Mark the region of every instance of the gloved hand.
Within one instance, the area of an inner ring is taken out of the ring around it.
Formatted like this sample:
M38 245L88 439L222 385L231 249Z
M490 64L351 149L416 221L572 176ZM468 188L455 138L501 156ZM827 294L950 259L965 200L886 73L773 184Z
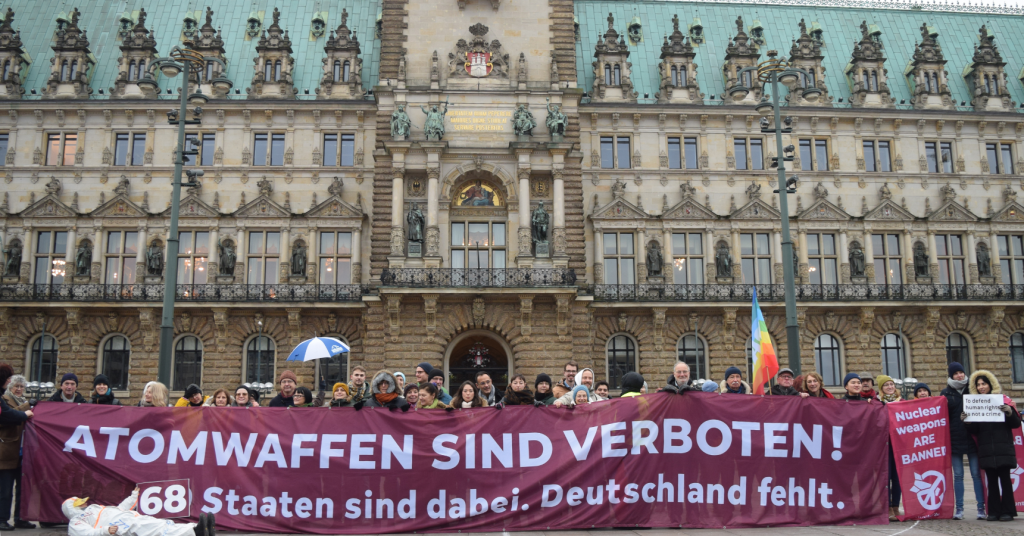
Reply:
M393 406L389 406L388 409L388 410L392 412L396 410L397 408Z
M545 405L543 402L534 400L536 401L533 404L534 407L545 407Z
M494 408L499 410L503 409L505 405L503 401L502 402L498 402L498 403L494 405Z
M454 410L455 409L451 406L447 406L444 408L446 412L450 412Z
M410 409L410 405L408 404L405 405L401 407L401 409L402 412L406 412Z
M361 410L363 407L365 403L365 401L360 401L353 405L353 408L357 410Z

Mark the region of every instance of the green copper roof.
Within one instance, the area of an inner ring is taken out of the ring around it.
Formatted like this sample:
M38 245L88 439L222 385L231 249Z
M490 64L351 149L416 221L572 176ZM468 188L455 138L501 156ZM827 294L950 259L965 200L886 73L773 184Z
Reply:
M580 28L580 40L577 44L577 66L581 84L586 91L593 86L593 66L595 41L606 31L608 13L614 13L614 28L623 35L634 16L639 16L644 39L634 45L627 35L633 72L632 80L642 102L645 92L653 100L659 84L658 63L664 36L672 34L672 15L679 15L681 31L685 34L695 18L699 18L705 34L705 42L695 48L700 87L707 103L719 102L725 87L721 72L728 41L736 35L735 19L742 15L746 33L757 19L764 28L765 45L761 47L763 62L767 49L779 50L781 57L788 58L792 40L799 36L798 22L802 17L810 30L815 22L823 29L823 51L827 86L836 106L848 106L850 89L843 74L855 44L861 37L859 26L864 20L879 27L886 55L889 84L895 103L910 103L911 90L903 74L921 37L920 28L924 22L936 29L945 59L951 93L958 106L962 100L970 105L971 95L962 72L970 64L980 27L984 24L995 37L995 43L1007 64L1005 70L1010 97L1019 104L1024 101L1024 87L1018 77L1024 63L1024 18L1016 15L965 13L918 10L898 10L730 3L659 1L631 2L576 0L575 9Z
M82 12L79 27L87 32L91 51L97 62L89 77L94 91L92 99L105 99L117 76L117 61L120 55L119 20L127 10L136 18L140 6L147 10L146 26L155 36L159 53L165 56L174 45L180 45L183 20L190 11L200 27L205 21L205 7L214 9L213 26L221 30L228 62L227 77L233 81L232 98L245 98L253 76L257 39L246 36L246 21L253 12L262 16L264 28L270 25L274 7L281 10L281 27L289 31L295 62L293 77L299 98L314 98L322 71L323 48L330 34L340 24L342 8L347 9L349 15L347 26L358 34L363 61L362 79L365 89L376 84L379 60L380 41L374 38L376 21L380 8L380 0L290 0L286 2L227 0L162 0L158 2L131 0L124 2L79 2L59 0L15 0L3 3L3 12L10 6L15 12L15 29L19 30L32 63L24 80L25 98L39 98L38 94L50 73L50 61L53 57L52 44L58 15L63 12L70 13L75 6ZM313 39L310 31L312 19L318 11L328 26L323 36ZM168 87L179 87L161 75L158 79L165 94Z

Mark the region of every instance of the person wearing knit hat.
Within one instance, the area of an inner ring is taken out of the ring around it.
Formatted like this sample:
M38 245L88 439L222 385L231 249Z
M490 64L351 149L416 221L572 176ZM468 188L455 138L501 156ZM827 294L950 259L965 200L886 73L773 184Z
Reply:
M202 389L197 384L189 384L186 389L183 396L175 403L174 407L201 407L208 401L209 397L204 397Z
M570 393L570 402L564 406L570 407L574 407L577 405L585 404L589 402L591 396L588 388L582 384L577 384Z
M403 372L397 371L392 373L398 383L397 387L399 392L403 392L404 394L404 390L406 383L406 376Z
M77 392L78 382L78 377L73 373L64 373L61 379L60 390L53 394L49 400L56 402L79 403L87 403L87 400Z
M332 389L333 397L329 407L344 407L350 405L350 394L348 386L342 382L338 382L334 384Z
M968 432L962 420L955 418L948 419L950 439L950 449L953 473L953 483L955 502L955 509L953 519L964 519L964 468L963 457L967 455L977 506L977 519L982 520L987 518L984 494L984 483L979 465L977 445ZM954 361L948 365L948 373L947 386L941 390L940 396L946 397L949 416L956 416L963 412L963 396L969 393L968 378L962 364Z
M435 368L432 368L428 374L429 382L435 385L439 393L437 398L441 404L450 404L452 400L452 396L443 388L445 377L443 370Z
M888 376L883 374L877 376L876 383L879 388L879 398L883 403L887 403L901 401L902 399L894 380ZM862 397L864 396L862 392Z
M295 390L299 385L299 380L291 370L285 370L277 380L277 384L280 389L276 396L270 400L269 407L276 408L285 408L296 405L292 399L295 395Z
M245 385L241 385L236 388L234 395L234 399L231 404L232 407L258 407L258 404L252 394L253 389Z
M620 397L623 398L641 396L641 391L645 382L644 381L643 376L636 372L630 371L623 376L621 382L621 392Z
M552 390L552 379L547 373L541 373L537 375L535 382L535 401L534 406L546 406L551 404L555 400Z
M920 382L915 385L914 390L914 399L919 399L931 397L932 393L929 386L925 382Z
M860 393L862 387L860 378L858 374L850 371L844 378L843 385L846 390L846 393L843 398L849 400L867 400L870 402L871 399L866 399L862 397Z
M714 382L710 380L706 380L702 385L701 390L703 392L710 393L714 393L719 390L719 386Z
M110 386L110 382L107 376L102 373L94 377L94 390L91 396L91 403L102 405L113 405L122 406L121 402L116 398Z
M733 366L728 368L725 372L725 379L720 385L718 392L732 394L751 394L752 390L749 384L742 380L742 373L738 367Z
M421 362L416 366L415 375L416 383L422 388L425 384L430 382L429 375L434 368L429 362Z

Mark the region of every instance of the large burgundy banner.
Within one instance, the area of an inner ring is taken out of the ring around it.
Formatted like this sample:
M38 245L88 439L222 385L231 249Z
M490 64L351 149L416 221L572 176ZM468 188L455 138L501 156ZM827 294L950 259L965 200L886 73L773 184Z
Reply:
M446 411L389 411L381 409L147 408L40 403L26 431L23 519L61 521L60 502L68 496L87 496L102 504L117 504L140 482L176 481L163 490L150 484L140 502L148 512L183 511L187 499L193 519L203 512L216 513L219 527L242 531L330 534L443 531L555 530L600 527L700 527L886 523L887 417L883 405L777 396L763 397L693 393L682 395L660 393L583 405L574 409L517 407Z
M889 415L891 440L903 497L904 515L900 516L901 521L909 519L951 519L955 509L955 499L952 489L952 471L947 400L943 397L930 397L924 399L891 403L886 405Z

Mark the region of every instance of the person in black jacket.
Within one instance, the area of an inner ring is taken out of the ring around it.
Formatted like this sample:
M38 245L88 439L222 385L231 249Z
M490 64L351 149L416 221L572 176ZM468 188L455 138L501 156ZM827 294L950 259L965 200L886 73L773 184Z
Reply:
M122 403L115 396L111 388L109 379L104 374L100 374L94 377L94 390L89 401L93 404L122 406Z
M1004 396L1004 403L999 407L1005 415L1003 422L966 422L965 427L974 437L978 444L978 458L980 467L986 471L988 487L988 521L1012 521L1017 514L1010 471L1018 465L1015 450L1013 429L1021 428L1021 417L1009 398ZM969 383L971 395L985 394L1001 395L1001 387L994 374L985 370L978 370L971 375ZM967 416L962 411L960 420L965 420Z
M776 374L776 384L771 387L770 391L770 395L796 396L806 397L810 396L806 393L801 393L794 385L794 375L792 370L788 368L783 368Z
M0 531L8 531L16 529L32 529L37 528L31 523L20 518L21 491L21 448L24 423L34 416L28 401L22 398L25 379L20 375L13 380L20 381L21 390L15 388L12 379L14 375L13 369L8 363L1 363L0 368L0 388L8 388L0 400ZM13 527L8 522L11 516L12 502L15 506ZM21 411L10 405L17 402L26 411ZM17 500L15 501L15 486L17 486ZM20 395L13 391L20 391Z
M354 404L355 409L359 409L365 405L367 407L376 407L387 408L390 410L399 409L403 411L408 411L409 405L405 398L398 393L396 379L389 371L381 370L374 375L373 379L370 383L370 391L371 395L367 398Z
M82 395L77 392L78 383L78 379L76 375L70 372L63 375L61 381L61 389L52 395L48 401L74 403L87 403L87 401Z
M692 386L692 379L690 376L690 369L687 363L680 361L675 364L672 375L668 380L666 386L661 389L661 391L679 394L683 394L687 391L697 390Z
M279 392L269 403L268 407L289 407L294 405L293 397L297 386L297 378L293 371L286 370L281 373L278 384L280 388Z
M953 361L948 368L947 386L939 394L946 398L948 407L950 440L953 472L954 477L955 511L953 519L959 520L964 518L964 474L963 457L967 456L978 508L977 519L986 519L983 483L978 463L977 446L967 431L963 422L955 417L963 412L963 395L968 392L968 379L962 364Z

